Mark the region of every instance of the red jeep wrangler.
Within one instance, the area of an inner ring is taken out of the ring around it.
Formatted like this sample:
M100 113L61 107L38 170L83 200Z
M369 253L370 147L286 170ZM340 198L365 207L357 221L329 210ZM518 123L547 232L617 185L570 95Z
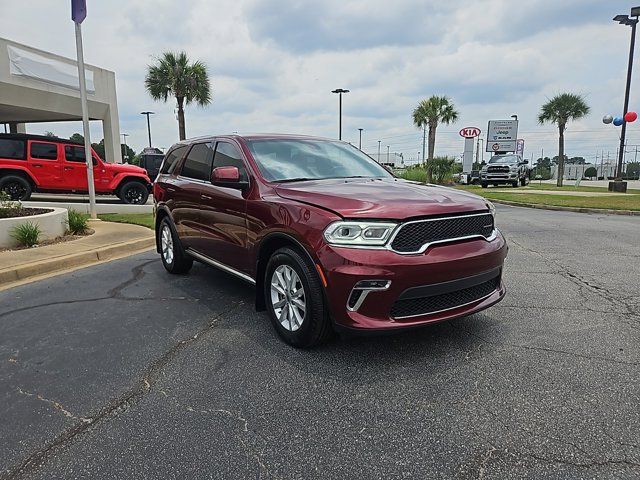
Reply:
M4 191L14 200L27 201L33 192L70 193L83 193L88 192L84 145L69 140L26 134L0 134L0 191ZM143 204L147 201L152 185L145 169L132 165L105 163L92 149L95 190L99 194L115 194L126 204Z

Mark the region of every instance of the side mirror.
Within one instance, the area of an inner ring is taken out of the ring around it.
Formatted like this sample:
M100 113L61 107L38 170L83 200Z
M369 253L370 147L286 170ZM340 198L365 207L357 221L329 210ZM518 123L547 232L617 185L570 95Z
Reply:
M249 182L240 180L239 168L233 166L214 167L211 177L211 181L213 185L231 188L234 188L242 190L249 186Z

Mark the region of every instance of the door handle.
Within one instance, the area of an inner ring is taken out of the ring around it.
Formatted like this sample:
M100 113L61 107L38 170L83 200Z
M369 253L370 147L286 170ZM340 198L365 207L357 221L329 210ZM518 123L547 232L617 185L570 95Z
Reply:
M213 200L213 198L212 197L207 195L201 194L201 198L204 199L209 200Z
M68 171L70 170L74 170L74 167L70 166L66 166L65 165L64 170Z
M34 168L41 168L44 166L41 164L32 164Z

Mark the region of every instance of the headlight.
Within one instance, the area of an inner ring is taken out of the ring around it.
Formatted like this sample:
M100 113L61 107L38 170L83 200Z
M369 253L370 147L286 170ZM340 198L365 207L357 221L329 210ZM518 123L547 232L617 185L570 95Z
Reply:
M487 202L487 206L495 221L496 214L496 210L494 204L488 201Z
M338 245L365 246L383 246L387 241L398 224L393 223L373 222L361 222L339 221L328 226L324 233L324 238L329 244Z

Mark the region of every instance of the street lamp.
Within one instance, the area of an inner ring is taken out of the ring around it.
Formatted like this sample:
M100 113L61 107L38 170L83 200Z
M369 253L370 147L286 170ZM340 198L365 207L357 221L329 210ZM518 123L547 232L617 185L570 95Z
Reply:
M380 163L381 147L381 140L378 140L378 152L377 159L378 163Z
M629 54L627 76L623 114L623 118L628 111L632 72L634 49L635 45L636 27L638 23L638 16L640 16L640 7L635 7L631 9L631 16L627 15L617 15L612 19L622 25L632 26ZM623 121L621 131L617 170L615 180L609 184L609 190L624 192L627 190L627 183L622 181L622 172L624 153L626 134L626 121Z
M130 135L126 133L122 133L123 141L123 149L122 147L123 153L123 158L125 161L129 159L128 158L126 154L127 152L127 148L126 137Z
M391 163L390 162L390 147L391 146L387 145L387 164Z
M349 90L340 88L333 90L331 93L339 94L339 140L341 140L342 136L342 94L350 93L349 92Z
M363 128L358 128L359 132L359 148L362 152L362 134Z
M148 138L149 146L151 149L152 145L151 137L150 120L150 115L154 114L154 112L150 111L143 111L145 112L141 112L141 114L146 116L147 121L148 133Z

